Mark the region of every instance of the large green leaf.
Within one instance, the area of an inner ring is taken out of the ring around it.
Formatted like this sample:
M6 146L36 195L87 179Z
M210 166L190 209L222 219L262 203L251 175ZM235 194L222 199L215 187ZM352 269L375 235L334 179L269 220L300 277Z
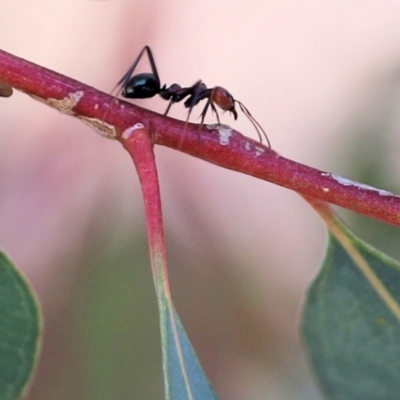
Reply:
M322 390L328 399L353 400L400 400L400 264L377 251L358 239L337 221L332 225L335 236L330 233L328 250L321 270L308 292L304 314L303 331L309 354Z
M198 360L198 359L172 303L165 298L160 300L162 343L164 367L164 375L166 390L166 396L167 400L218 400Z
M26 389L33 371L37 357L40 344L41 320L38 305L32 292L25 280L4 254L0 251L0 400L20 399Z

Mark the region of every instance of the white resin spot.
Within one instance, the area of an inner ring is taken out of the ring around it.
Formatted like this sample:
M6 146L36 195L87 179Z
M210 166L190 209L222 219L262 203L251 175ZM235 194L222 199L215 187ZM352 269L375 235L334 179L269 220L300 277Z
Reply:
M377 192L379 195L384 196L394 196L399 197L388 191L380 189L364 184L339 176L335 175L331 175L332 178L342 185L347 186L353 186L362 189ZM324 174L324 176L329 175L331 174Z
M136 124L128 128L122 133L122 137L123 139L127 139L131 136L134 131L139 130L144 128L144 125L141 123L136 123Z
M219 143L224 146L228 145L230 141L230 137L233 135L232 130L228 125L220 124L213 124L211 125L206 125L206 128L210 130L217 130L219 135Z

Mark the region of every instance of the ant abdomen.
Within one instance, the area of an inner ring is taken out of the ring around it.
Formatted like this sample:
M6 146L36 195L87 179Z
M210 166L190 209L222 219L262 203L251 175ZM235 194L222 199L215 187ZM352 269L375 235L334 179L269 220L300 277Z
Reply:
M127 83L123 86L121 94L127 98L134 98L141 99L150 98L156 95L160 90L160 86L159 81L155 78L153 74L149 73L143 73L132 76Z

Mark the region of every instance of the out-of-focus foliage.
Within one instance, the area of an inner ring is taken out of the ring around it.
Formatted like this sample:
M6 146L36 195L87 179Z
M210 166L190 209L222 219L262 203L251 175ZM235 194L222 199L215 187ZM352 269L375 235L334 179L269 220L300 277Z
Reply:
M41 315L36 298L30 287L3 252L0 252L0 400L11 400L19 398L23 393L32 377L40 346L41 336Z

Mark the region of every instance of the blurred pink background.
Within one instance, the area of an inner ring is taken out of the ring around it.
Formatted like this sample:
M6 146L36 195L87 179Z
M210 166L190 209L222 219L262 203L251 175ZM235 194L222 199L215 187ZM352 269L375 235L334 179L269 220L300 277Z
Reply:
M11 53L109 92L146 43L153 49L162 83L189 85L202 78L208 86L221 85L242 101L265 129L276 151L297 161L397 193L400 152L400 3L389 1L234 1L162 1L15 0L1 4L0 48ZM158 323L148 257L140 189L131 160L118 143L106 140L75 119L62 115L17 91L10 99L0 99L0 244L32 282L43 305L45 317L43 353L29 399L163 398ZM322 259L326 241L326 230L307 204L296 193L203 162L169 149L157 147L172 289L179 314L220 399L320 399L298 332L305 292ZM398 231L373 221L341 213L361 237L398 257ZM255 138L255 130L241 113L237 122L226 115L222 121ZM158 97L138 103L163 113L167 103ZM186 110L180 105L173 106L171 116L186 119ZM193 112L193 122L202 108Z

